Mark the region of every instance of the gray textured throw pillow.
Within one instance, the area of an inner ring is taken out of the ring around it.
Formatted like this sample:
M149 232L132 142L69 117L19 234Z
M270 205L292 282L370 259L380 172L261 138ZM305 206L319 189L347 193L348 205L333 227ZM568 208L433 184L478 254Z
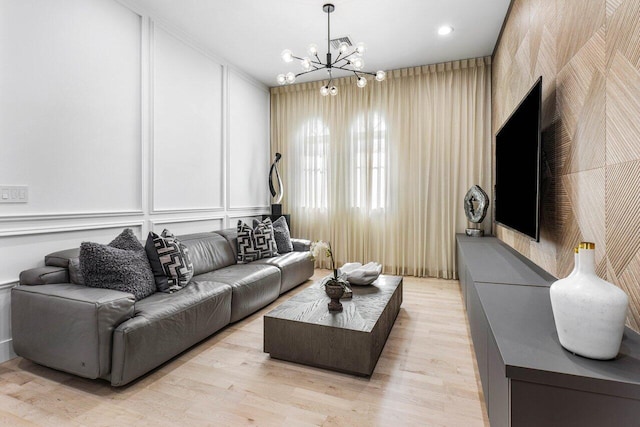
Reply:
M277 220L273 222L274 235L277 247L278 253L282 254L294 251L293 250L293 246L290 235L290 231L288 225L284 216L280 216Z
M273 229L270 218L267 218L254 229L248 225L239 220L237 226L237 259L239 263L246 263L260 259L271 257L277 255L277 250L273 234Z
M91 287L112 289L134 294L136 301L155 293L156 288L152 271L144 249L133 233L131 229L126 229L108 245L89 242L82 242L80 249L80 270L84 279L84 285Z

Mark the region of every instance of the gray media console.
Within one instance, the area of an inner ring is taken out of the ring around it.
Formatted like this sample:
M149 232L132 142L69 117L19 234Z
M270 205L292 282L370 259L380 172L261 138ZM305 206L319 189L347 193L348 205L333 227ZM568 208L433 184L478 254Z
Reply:
M577 356L562 348L558 339L549 298L549 287L555 278L494 237L473 238L460 234L456 236L459 279L491 427L510 426L640 426L640 335L629 329L625 330L620 353L613 361L597 361Z

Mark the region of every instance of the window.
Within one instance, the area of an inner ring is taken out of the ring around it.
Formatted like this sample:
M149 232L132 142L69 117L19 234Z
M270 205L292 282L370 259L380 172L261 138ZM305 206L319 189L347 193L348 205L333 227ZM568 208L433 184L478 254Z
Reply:
M302 207L311 208L327 208L327 189L328 185L327 178L327 168L329 152L329 139L330 135L328 127L324 125L321 119L315 118L308 121L303 125L301 129L297 146L301 150L301 154L298 158L302 159L302 174L301 178L299 199Z
M387 203L386 175L387 171L387 130L385 121L379 113L372 113L368 115L361 115L355 120L350 133L351 187L351 206L372 210L385 208Z

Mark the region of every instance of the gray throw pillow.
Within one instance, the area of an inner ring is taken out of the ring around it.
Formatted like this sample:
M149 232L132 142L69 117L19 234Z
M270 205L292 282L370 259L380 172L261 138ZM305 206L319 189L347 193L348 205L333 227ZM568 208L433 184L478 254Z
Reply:
M189 256L188 248L175 237L169 230L165 229L161 236L151 231L149 234L145 246L145 250L151 266L158 291L170 293L177 291L187 286L194 273L194 268Z
M239 263L246 263L260 259L271 257L277 255L277 250L273 234L273 228L269 217L253 229L248 225L239 220L237 226L237 259Z
M152 271L144 249L133 233L131 229L126 229L108 245L89 242L82 242L80 249L80 269L85 285L91 287L112 289L130 293L134 295L137 301L155 293L156 289Z
M293 250L293 246L290 235L290 231L288 225L284 216L280 216L277 220L273 222L274 235L277 247L278 253L282 254L294 251Z

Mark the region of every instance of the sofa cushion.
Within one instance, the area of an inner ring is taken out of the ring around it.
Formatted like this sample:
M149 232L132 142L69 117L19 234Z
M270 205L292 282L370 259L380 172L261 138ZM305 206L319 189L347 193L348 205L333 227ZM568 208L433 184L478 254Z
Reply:
M110 379L113 386L120 386L128 383L199 342L227 325L230 321L231 303L231 289L229 285L192 279L189 286L175 293L157 293L136 303L134 317L120 324L113 333L113 353Z
M234 255L234 264L237 259L237 228L226 228L228 229L217 230L213 232L225 238L232 250Z
M131 229L126 229L108 245L89 242L82 242L80 249L80 268L86 286L98 288L104 288L117 290L133 294L136 300L140 300L154 293L156 289L152 271L144 249L133 233Z
M69 274L69 278L71 283L81 285L85 285L84 280L80 267L80 263L79 256L75 258L70 258L68 268Z
M72 248L74 249L69 249L57 251L49 254L45 256L45 265L48 266L64 267L64 268L68 267L69 261L72 258L79 258L79 248Z
M39 285L61 283L69 283L69 271L67 268L52 266L43 266L22 271L19 276L20 285Z
M254 264L272 265L278 267L281 272L281 281L280 294L281 294L297 286L312 276L314 272L314 261L309 252L291 252L275 257L263 259L254 262Z
M225 238L216 233L206 232L179 236L180 241L188 248L190 257L194 267L194 276L231 265L236 264L236 260L234 252Z
M231 322L238 321L275 300L279 295L281 276L280 270L276 267L262 264L250 263L252 264L238 264L197 276L192 280L205 281L214 281L229 284L232 288Z
M243 263L251 262L259 259L271 257L277 255L277 250L273 234L273 229L270 218L266 218L262 223L258 223L256 227L252 228L239 219L237 226L237 258L238 262Z
M150 231L145 245L145 249L153 272L156 285L158 291L169 293L177 291L185 287L193 275L194 268L190 258L188 248L177 239L169 230L165 229L160 235Z

